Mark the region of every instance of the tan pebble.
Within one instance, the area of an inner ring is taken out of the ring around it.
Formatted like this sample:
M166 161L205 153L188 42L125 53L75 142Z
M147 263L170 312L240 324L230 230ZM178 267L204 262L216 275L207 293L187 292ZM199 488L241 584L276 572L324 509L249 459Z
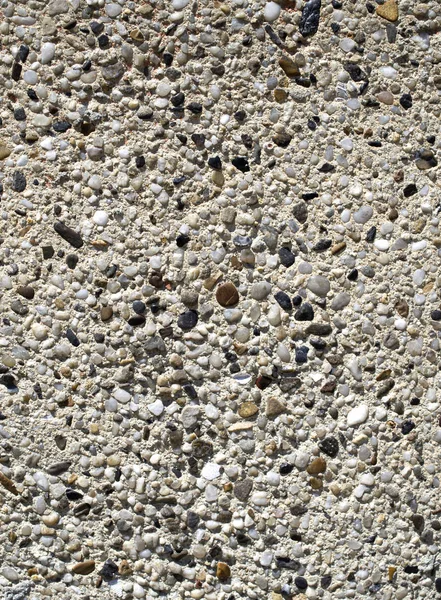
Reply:
M313 489L316 490L320 489L323 487L323 483L322 479L316 477L312 477L310 480L310 484Z
M376 7L376 13L383 18L389 21L393 22L397 21L399 15L398 8L396 0L388 0L383 4Z
M11 154L12 150L9 146L7 146L5 142L2 140L0 140L0 160L4 160L6 158Z
M266 415L270 417L276 416L281 414L286 411L286 407L283 402L274 397L272 397L267 400L266 411Z
M332 246L331 250L331 254L335 255L336 254L340 252L346 248L346 242L342 241Z
M82 562L75 564L72 568L72 572L76 574L85 575L87 575L91 573L95 570L95 561L93 560L90 560Z
M216 570L216 575L219 580L224 581L230 578L231 572L230 568L226 563L222 562L218 562Z
M230 282L219 285L216 291L216 299L219 304L224 307L230 307L236 305L239 301L239 295L237 290L234 284Z
M242 418L246 418L250 417L254 415L258 412L258 408L256 404L252 402L245 402L240 405L238 413Z
M310 464L307 469L308 473L313 475L318 474L325 472L327 465L326 460L321 457L316 457Z
M397 569L393 566L389 566L388 569L388 580L391 581L392 581Z
M128 561L123 559L119 565L119 566L118 570L119 574L124 576L126 575L130 575L133 571Z
M43 523L47 526L52 527L58 523L60 518L59 514L53 512L48 515L43 516L42 519Z

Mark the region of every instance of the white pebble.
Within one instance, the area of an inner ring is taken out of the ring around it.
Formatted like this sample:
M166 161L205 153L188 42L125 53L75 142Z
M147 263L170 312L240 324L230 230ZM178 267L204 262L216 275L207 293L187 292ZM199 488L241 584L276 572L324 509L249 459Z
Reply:
M94 221L94 223L100 226L104 226L107 224L108 220L108 213L103 210L99 210L94 213L92 220Z
M352 426L357 425L364 423L367 419L369 415L369 409L367 405L360 405L350 411L347 417L347 422L348 426Z
M266 4L264 8L264 17L266 21L271 22L275 21L279 16L281 11L281 9L280 5L275 2L270 1Z

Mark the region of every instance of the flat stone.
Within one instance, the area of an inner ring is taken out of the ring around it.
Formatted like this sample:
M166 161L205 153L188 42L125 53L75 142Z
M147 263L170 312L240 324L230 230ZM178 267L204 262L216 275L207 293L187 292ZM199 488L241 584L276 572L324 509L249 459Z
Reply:
M257 406L254 402L248 401L250 402L245 402L241 404L238 411L239 415L243 418L248 418L255 415L258 411L259 410Z
M68 0L51 0L53 1L49 3L47 7L47 11L48 13L51 17L66 13L69 11L69 5L67 1Z
M228 282L219 286L216 291L216 299L219 304L224 307L230 307L236 305L239 301L239 294L234 284L230 282Z
M101 319L104 323L105 322L111 319L113 315L113 311L112 307L108 306L104 306L106 307L102 307L100 313Z
M330 284L327 278L320 275L310 277L307 284L307 289L316 295L320 297L326 297L330 290Z
M275 397L271 397L267 399L266 412L267 417L273 417L277 416L286 412L286 407L284 403Z
M298 65L291 59L287 57L283 56L279 61L279 65L287 76L291 78L293 77L297 77L300 75L300 71Z
M54 226L54 230L66 241L72 246L76 248L82 247L84 242L81 236L78 232L67 226L61 222L57 222Z
M234 484L234 494L237 499L242 502L245 502L248 498L252 490L253 486L253 481L247 478Z
M3 160L8 157L11 153L12 152L12 148L7 145L7 143L2 140L0 140L0 160Z
M270 293L272 289L272 285L268 282L264 281L262 282L256 283L252 285L250 293L251 297L256 300L262 300L266 298Z
M394 22L398 20L399 13L398 6L396 0L387 0L384 4L378 5L376 9L376 13L383 18L389 21Z

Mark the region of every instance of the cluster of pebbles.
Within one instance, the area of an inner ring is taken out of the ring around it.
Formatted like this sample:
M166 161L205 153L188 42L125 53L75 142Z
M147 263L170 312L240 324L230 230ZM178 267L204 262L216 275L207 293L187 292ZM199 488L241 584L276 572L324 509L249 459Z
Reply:
M441 8L438 1L312 0L2 0L0 30L0 587L4 600L147 598L226 600L247 599L434 599L441 591L440 425L441 239L440 222Z

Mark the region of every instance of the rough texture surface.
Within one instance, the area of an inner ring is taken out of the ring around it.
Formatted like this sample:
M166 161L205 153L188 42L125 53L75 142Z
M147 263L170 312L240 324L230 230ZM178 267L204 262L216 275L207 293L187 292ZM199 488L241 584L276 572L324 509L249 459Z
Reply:
M439 2L307 0L148 0L2 1L0 27L0 589L5 600L147 598L226 600L239 599L434 599L441 591L439 560L440 381L441 279L440 187L439 182L441 59Z

